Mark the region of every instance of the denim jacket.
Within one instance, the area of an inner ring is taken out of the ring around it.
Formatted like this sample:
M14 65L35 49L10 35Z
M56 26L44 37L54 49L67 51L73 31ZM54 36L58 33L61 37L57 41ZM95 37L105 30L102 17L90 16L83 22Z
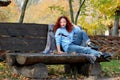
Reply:
M71 44L73 39L73 32L74 34L73 30L70 32L67 31L65 27L63 28L58 28L55 34L56 45L58 46L58 45L62 46L63 50L66 52L68 48L69 44Z

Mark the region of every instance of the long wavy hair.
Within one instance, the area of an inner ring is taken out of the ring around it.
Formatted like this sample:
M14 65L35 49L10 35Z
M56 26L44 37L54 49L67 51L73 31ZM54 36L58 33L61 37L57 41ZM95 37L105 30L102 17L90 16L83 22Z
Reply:
M69 32L71 32L73 28L73 26L69 19L65 16L62 16L58 18L56 22L53 30L54 30L55 33L57 29L61 27L60 22L60 21L63 17L65 19L67 23L66 26L66 30Z

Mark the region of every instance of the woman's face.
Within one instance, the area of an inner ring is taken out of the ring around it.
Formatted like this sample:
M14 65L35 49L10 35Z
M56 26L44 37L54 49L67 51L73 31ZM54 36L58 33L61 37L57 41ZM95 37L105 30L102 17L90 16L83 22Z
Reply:
M67 23L66 19L62 18L61 18L60 22L60 26L63 27L65 27Z

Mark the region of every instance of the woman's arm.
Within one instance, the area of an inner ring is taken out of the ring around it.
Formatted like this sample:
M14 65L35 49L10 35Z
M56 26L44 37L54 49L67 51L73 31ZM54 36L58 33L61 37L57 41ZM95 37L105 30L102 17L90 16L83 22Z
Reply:
M57 48L58 54L63 54L65 52L61 51L60 45L57 45Z
M61 35L59 35L61 32L60 28L59 30L58 28L55 34L55 37L57 49L58 53L60 54L65 53L61 51L61 45L60 47L61 41Z

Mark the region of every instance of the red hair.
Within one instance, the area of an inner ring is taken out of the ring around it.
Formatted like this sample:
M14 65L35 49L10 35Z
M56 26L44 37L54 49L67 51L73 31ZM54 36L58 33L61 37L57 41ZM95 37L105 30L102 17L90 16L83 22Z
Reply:
M69 32L71 32L73 28L73 26L69 19L65 16L62 16L58 18L55 25L53 30L54 30L55 33L57 29L61 27L60 22L60 21L63 17L65 19L67 23L66 26L66 30Z

